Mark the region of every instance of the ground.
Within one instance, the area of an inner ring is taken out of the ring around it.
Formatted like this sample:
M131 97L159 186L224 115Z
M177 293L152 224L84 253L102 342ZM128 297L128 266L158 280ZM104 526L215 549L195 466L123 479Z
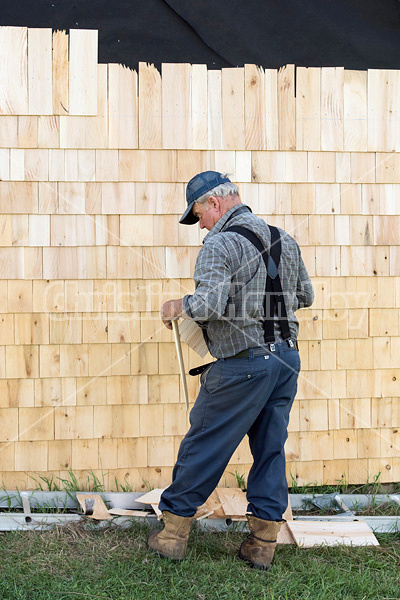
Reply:
M381 546L366 548L321 548L308 550L289 546L278 547L273 568L268 572L261 572L250 568L236 557L237 549L245 534L241 532L215 533L192 530L188 559L180 563L158 557L146 550L146 537L151 527L134 523L131 529L108 527L102 530L89 531L80 525L68 526L48 532L14 532L0 533L1 562L0 581L0 600L243 600L309 600L400 600L400 534L387 534L378 536Z

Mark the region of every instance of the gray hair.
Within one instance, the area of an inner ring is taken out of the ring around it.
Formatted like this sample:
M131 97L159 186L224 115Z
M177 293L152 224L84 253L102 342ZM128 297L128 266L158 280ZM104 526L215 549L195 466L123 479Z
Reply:
M228 183L222 183L208 191L198 198L195 202L199 204L205 204L210 196L225 197L229 195L235 195L239 196L239 191L237 186L234 183L230 182ZM227 177L225 174L222 176Z

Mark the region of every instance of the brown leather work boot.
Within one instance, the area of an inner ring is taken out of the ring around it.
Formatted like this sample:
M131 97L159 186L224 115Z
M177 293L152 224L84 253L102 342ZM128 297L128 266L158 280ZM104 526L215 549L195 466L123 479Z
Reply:
M239 550L239 558L249 562L257 569L266 570L270 568L273 558L276 545L277 536L281 526L284 521L277 522L273 521L269 521L258 518L253 515L247 515L250 532L249 538L242 543Z
M175 560L182 560L186 557L188 540L193 517L184 517L176 515L168 511L162 511L162 519L164 523L164 528L160 531L156 530L150 533L147 540L147 547L165 557L171 558Z

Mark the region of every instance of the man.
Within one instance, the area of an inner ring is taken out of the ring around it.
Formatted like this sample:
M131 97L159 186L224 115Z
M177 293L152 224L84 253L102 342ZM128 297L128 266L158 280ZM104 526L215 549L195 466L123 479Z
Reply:
M289 414L296 391L300 362L297 346L298 321L293 313L299 308L309 306L313 303L313 290L296 241L284 231L269 226L241 202L237 187L225 176L213 170L196 175L187 185L186 197L188 206L179 223L188 225L199 222L200 227L209 230L197 259L194 276L195 292L182 298L164 303L161 310L162 319L167 328L172 329L171 320L181 317L194 319L202 329L210 352L217 360L201 373L201 388L190 416L191 427L181 444L173 473L173 482L162 495L159 507L162 511L164 530L150 533L147 546L160 554L179 560L185 558L190 528L197 507L203 504L217 485L231 456L243 437L247 434L254 462L249 473L247 494L250 537L240 546L239 557L260 569L269 569L273 557L277 536L288 501L284 451Z

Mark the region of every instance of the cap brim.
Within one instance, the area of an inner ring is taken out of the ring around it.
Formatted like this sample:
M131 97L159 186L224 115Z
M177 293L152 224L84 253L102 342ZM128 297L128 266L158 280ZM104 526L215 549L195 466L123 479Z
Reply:
M181 224L191 225L196 223L200 220L193 214L192 210L194 203L191 203L187 208L179 221L180 225Z

